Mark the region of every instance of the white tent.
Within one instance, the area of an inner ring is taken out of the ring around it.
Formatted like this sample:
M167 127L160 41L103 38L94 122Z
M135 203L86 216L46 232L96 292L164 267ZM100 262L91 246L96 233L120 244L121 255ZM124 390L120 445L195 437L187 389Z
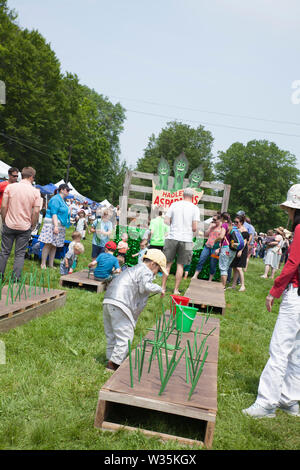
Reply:
M10 167L11 169L11 165L8 165L4 162L0 160L0 179L8 179L8 171ZM19 180L21 179L21 174L19 173L18 181Z
M87 198L82 195L74 188L70 182L68 182L67 185L71 188L70 195L72 195L76 198L82 202ZM55 183L55 185L57 188L62 184L66 184L64 180L62 180L57 183Z
M111 206L111 202L110 204L109 201L105 199L105 201L104 199L101 203L100 201L101 206L105 206L107 208Z

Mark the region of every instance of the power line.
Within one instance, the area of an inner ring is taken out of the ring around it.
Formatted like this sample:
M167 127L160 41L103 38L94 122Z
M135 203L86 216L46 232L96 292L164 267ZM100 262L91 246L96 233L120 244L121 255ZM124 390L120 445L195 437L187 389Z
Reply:
M15 143L20 145L37 152L42 154L48 157L52 157L53 155L48 154L26 144L25 144L19 139L13 137L3 133L4 132L0 132L0 135L7 139L8 140L12 141ZM82 173L82 170L80 170L75 166L73 162L72 161L72 166L78 173Z
M16 138L3 133L4 132L0 132L0 135L7 139L11 141L27 148L31 150L35 151L48 157L50 157L52 156L48 154L35 148L28 145Z
M113 98L124 100L133 101L151 105L158 106L172 107L177 109L186 110L205 113L212 114L229 117L247 119L267 122L279 124L286 124L291 125L300 126L300 122L287 121L275 120L253 116L242 115L236 114L238 115L227 113L208 110L203 110L195 108L163 103L159 103L150 101L141 100L130 98L119 97L114 95L109 95Z
M291 134L273 131L269 131L257 129L239 127L222 124L210 123L211 122L193 120L187 119L180 119L176 117L173 117L159 114L140 111L129 109L127 107L126 111L145 115L178 121L183 121L200 124L203 124L214 127L221 127L245 131L258 132L266 134L271 134L287 136L292 137L296 137L300 138L300 135L295 134Z

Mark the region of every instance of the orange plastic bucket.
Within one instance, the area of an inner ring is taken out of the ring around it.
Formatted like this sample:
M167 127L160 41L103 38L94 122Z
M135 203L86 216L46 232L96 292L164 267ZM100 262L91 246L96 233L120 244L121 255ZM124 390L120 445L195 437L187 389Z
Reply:
M185 305L183 306L188 306L190 299L190 298L182 296L175 295L171 295L171 311L173 315L174 319L176 315L176 304Z

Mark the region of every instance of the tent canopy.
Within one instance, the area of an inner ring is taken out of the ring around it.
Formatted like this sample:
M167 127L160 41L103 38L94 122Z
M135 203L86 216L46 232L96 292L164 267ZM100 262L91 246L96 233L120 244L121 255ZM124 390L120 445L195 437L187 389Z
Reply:
M8 173L9 167L10 169L12 165L8 165L4 162L0 160L0 179L8 179ZM19 180L21 179L21 175L19 171L18 181Z
M67 183L71 190L69 194L80 201L81 202L85 201L86 200L90 205L93 201L92 200L82 195L74 188L70 182ZM62 184L66 184L64 180L62 180L55 184L55 185L57 188Z
M54 194L54 191L57 189L55 185L51 183L48 184L43 186L39 185L36 185L36 188L40 189L41 194L50 195Z
M104 200L100 203L102 207L103 206L107 208L111 206L111 205L108 200L104 199L106 200Z

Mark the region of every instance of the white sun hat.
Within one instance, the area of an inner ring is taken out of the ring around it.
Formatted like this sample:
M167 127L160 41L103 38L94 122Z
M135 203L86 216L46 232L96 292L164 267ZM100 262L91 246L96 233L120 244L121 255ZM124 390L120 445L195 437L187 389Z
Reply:
M287 200L281 204L280 205L281 208L285 210L289 207L291 208L300 209L300 184L294 184L289 190L287 194Z

